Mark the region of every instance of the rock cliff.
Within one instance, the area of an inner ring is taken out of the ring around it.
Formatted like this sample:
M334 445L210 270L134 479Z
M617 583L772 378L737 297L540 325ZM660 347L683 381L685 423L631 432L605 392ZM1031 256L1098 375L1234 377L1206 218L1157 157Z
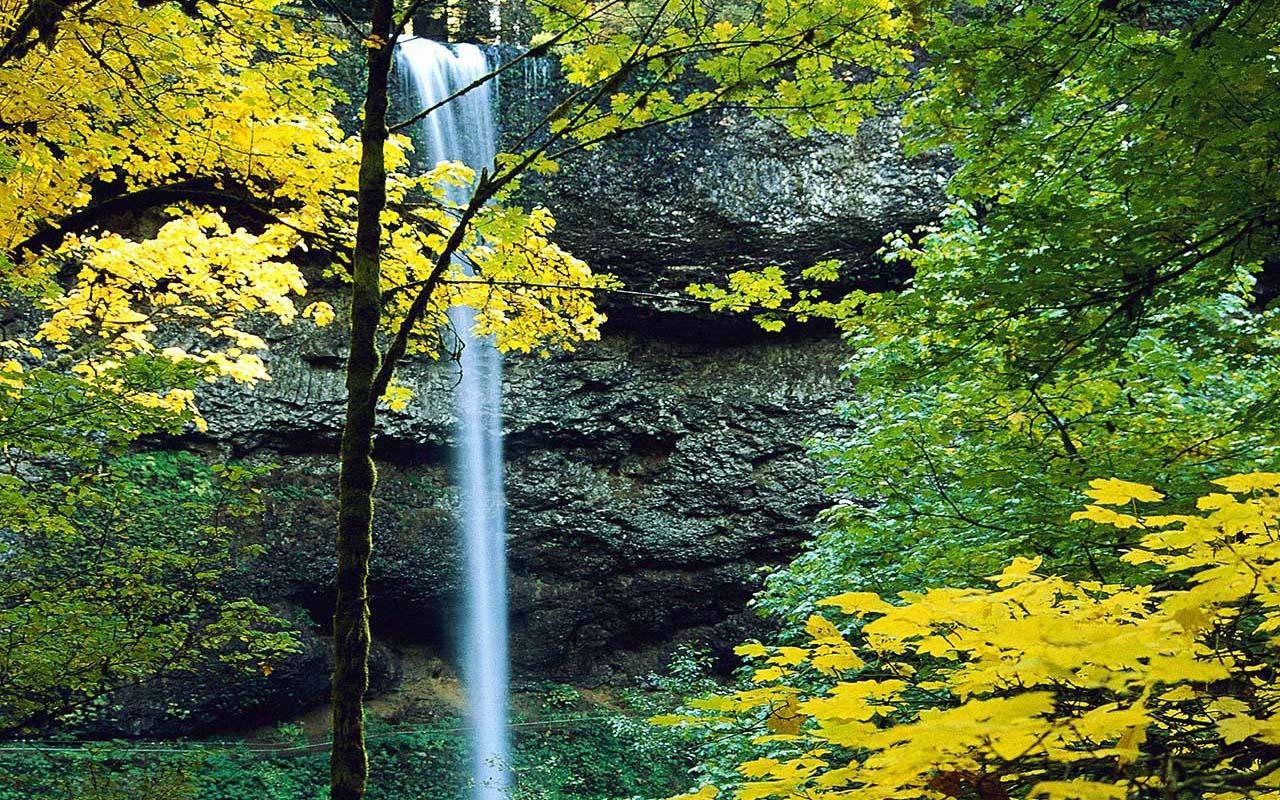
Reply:
M689 283L716 280L732 270L777 265L798 270L820 260L834 257L844 261L850 282L877 288L896 284L901 277L875 258L884 234L932 220L940 209L950 162L938 155L904 156L898 119L888 116L867 121L855 138L820 133L792 138L778 122L742 112L719 111L675 125L648 129L591 150L564 157L561 171L544 179L533 175L524 181L526 203L547 205L558 219L557 240L601 271L616 273L633 289L678 295ZM502 76L499 120L505 139L515 139L561 99L563 88L552 61L540 58ZM658 310L689 314L695 310L669 301L607 299L615 324ZM511 48L495 48L493 59L511 58Z
M755 586L758 567L778 563L794 552L822 501L803 441L838 424L831 408L847 388L836 378L841 346L832 339L724 343L668 340L625 333L552 359L512 358L507 363L504 406L515 663L518 675L601 681L631 670L651 648L692 630L714 627L735 616ZM264 582L277 597L305 606L322 625L330 612L332 493L343 390L340 354L328 331L281 330L271 340L271 380L250 394L221 385L201 400L210 425L205 444L234 455L279 462L272 509L264 529L274 551ZM454 414L450 396L456 368L451 364L415 362L401 374L417 398L406 412L388 412L378 444L380 487L371 593L377 631L392 639L437 642L447 649L451 600L457 577L452 513L457 499L448 476Z
M852 389L840 376L841 344L828 331L769 338L747 325L708 318L686 303L648 300L607 301L612 319L602 341L549 359L509 358L504 391L514 667L517 680L549 679L591 684L619 682L655 667L678 640L696 640L723 648L740 640L754 623L743 610L764 569L795 554L823 501L816 483L820 468L805 456L805 439L843 424L832 410ZM884 233L927 220L940 207L943 162L902 157L892 120L873 121L854 139L824 136L793 139L772 122L722 114L642 135L572 158L555 180L527 185L527 200L548 205L560 220L559 239L598 269L618 274L632 289L667 293L737 268L775 264L800 268L820 258L843 258L863 285L892 283L872 256ZM302 610L322 636L331 610L333 488L342 404L343 330L297 327L269 330L271 380L251 392L225 385L211 386L200 399L210 430L176 444L216 454L279 463L262 535L273 549L256 580L260 597ZM377 446L380 474L371 596L376 637L392 646L380 651L380 687L396 685L395 647L427 648L449 658L457 572L452 514L457 498L449 479L455 365L411 361L401 375L417 396L407 411L386 414ZM284 715L324 701L323 664L310 644L303 660L238 692L235 713L224 698L194 699L193 729ZM510 132L556 92L554 70L536 65L504 83L502 119Z

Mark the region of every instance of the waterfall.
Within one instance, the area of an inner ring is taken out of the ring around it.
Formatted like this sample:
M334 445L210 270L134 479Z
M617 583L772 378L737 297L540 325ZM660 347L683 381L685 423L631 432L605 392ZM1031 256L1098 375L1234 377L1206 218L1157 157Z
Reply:
M456 478L461 491L460 523L464 554L465 616L460 651L471 743L473 797L477 800L495 800L506 796L510 787L508 719L508 677L505 526L501 413L501 356L489 339L472 337L473 310L455 306L449 317L462 345L456 394L457 431ZM430 163L445 160L462 161L477 171L492 166L496 153L496 128L491 80L428 115L412 134L419 156L424 151ZM484 51L471 44L446 45L414 37L403 37L396 51L397 72L401 81L401 95L416 106L415 111L435 105L490 70ZM470 195L465 194L454 199L464 203Z

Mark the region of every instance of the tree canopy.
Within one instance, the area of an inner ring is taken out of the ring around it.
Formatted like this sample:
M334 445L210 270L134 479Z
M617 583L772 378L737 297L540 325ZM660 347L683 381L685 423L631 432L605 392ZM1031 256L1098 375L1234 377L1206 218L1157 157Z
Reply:
M836 295L824 287L837 273L821 264L807 273L809 285L789 286L781 270L737 274L724 286L694 286L694 292L727 310L753 310L769 328L812 316L834 318L854 348L847 370L859 383L847 414L864 422L851 437L818 442L838 498L817 546L774 580L762 603L794 617L847 580L878 590L978 580L1012 555L1034 553L1073 575L1114 579L1124 534L1099 539L1066 522L1071 500L1088 479L1105 474L1127 474L1185 494L1227 465L1247 471L1275 460L1276 312L1271 306L1275 241L1275 116L1277 19L1267 3L1125 5L1065 2L935 6L924 33L924 64L906 97L906 134L915 147L947 148L956 158L951 207L933 226L888 237L884 255L911 275L903 291Z

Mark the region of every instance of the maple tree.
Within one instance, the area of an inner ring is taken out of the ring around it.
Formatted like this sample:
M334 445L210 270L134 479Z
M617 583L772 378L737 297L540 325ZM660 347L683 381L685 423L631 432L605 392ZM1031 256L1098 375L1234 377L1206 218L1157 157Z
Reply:
M299 269L284 257L301 241L296 229L314 195L318 175L344 158L333 120L305 114L329 92L309 77L313 65L328 58L324 39L314 39L272 3L245 3L202 16L167 5L145 8L122 2L10 5L0 15L0 85L5 90L0 131L1 276L7 321L0 360L0 503L5 521L5 578L0 584L0 613L6 630L2 725L12 733L80 712L102 694L220 658L264 672L292 646L280 620L227 585L235 567L253 554L229 523L229 505L254 508L246 474L233 468L187 485L161 501L162 480L141 478L117 460L137 437L203 424L193 402L199 382L224 376L247 384L264 378L259 339L242 324L249 315L265 314L287 322L298 314L294 301L305 289ZM194 347L167 347L159 332L187 328L200 335ZM282 157L310 150L307 165L283 167ZM109 233L111 224L148 235Z
M9 93L0 130L0 165L8 179L0 193L0 217L5 223L3 281L12 302L32 304L44 320L4 344L15 356L4 367L11 405L31 405L43 382L73 387L74 402L39 424L47 439L78 447L82 431L101 425L115 450L143 434L201 424L193 389L199 381L228 377L248 384L268 378L249 319L263 313L287 324L301 313L323 324L335 316L324 302L297 309L305 288L300 262L329 261L329 276L350 281L352 332L340 502L335 691L334 797L362 797L365 778L361 699L367 680L368 612L365 595L374 474L370 457L380 399L393 406L409 401L407 389L393 385L394 368L406 354L439 352L439 331L452 304L474 305L477 332L494 335L500 349L543 350L598 335L592 292L613 284L552 244L550 215L509 203L525 171L553 171L556 158L628 131L673 121L719 106L741 103L783 112L798 131L820 116L850 125L873 108L874 82L848 82L847 70L868 68L891 80L904 74L907 52L882 46L905 26L889 3L817 4L802 17L782 4L765 4L759 14L710 24L714 10L694 1L638 8L620 2L548 4L543 10L544 34L529 56L556 47L576 88L516 152L478 176L452 163L407 175L407 121L387 124L387 76L394 41L415 7L376 2L361 47L369 62L361 137L345 138L328 109L339 94L315 73L345 45L297 9L269 0L237 5L107 2L34 3L7 11L0 50L0 81ZM719 83L712 91L676 81L691 69ZM198 332L195 346L172 346L172 331ZM472 187L468 201L452 202L447 187ZM794 102L802 82L813 103ZM107 424L102 405L121 411ZM15 446L19 460L41 455Z
M989 580L994 587L901 592L896 602L866 591L828 597L819 604L848 616L842 627L817 613L808 619L806 641L793 646L742 645L737 652L757 663L750 689L690 702L691 713L657 720L669 724L707 726L751 739L758 757L741 763L734 796L741 798L954 797L1098 800L1155 794L1222 798L1269 797L1280 791L1280 763L1276 759L1275 629L1280 626L1276 600L1280 584L1280 473L1248 473L1214 480L1223 490L1200 497L1190 514L1151 514L1144 507L1165 497L1147 485L1114 479L1091 481L1091 503L1074 516L1097 524L1141 531L1139 543L1122 557L1129 563L1158 568L1150 583L1123 584L1071 580L1039 574L1040 560L1019 558ZM684 798L714 798L720 790L709 784Z

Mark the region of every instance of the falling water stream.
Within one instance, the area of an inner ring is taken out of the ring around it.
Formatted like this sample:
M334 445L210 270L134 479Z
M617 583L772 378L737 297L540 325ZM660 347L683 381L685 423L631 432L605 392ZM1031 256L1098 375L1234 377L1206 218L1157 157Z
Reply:
M472 797L476 800L496 800L507 796L509 787L508 686L505 527L501 414L501 356L489 339L472 337L473 310L457 306L450 311L451 325L461 339L460 374L456 390L457 433L456 478L461 491L460 521L464 555L465 619L460 651L471 742ZM416 149L431 164L443 160L460 161L478 171L492 166L496 153L496 129L490 80L427 115L412 132ZM415 37L403 37L396 54L401 94L416 110L432 107L490 70L483 50L471 44L446 45ZM465 203L467 189L461 189L462 195L453 199Z

